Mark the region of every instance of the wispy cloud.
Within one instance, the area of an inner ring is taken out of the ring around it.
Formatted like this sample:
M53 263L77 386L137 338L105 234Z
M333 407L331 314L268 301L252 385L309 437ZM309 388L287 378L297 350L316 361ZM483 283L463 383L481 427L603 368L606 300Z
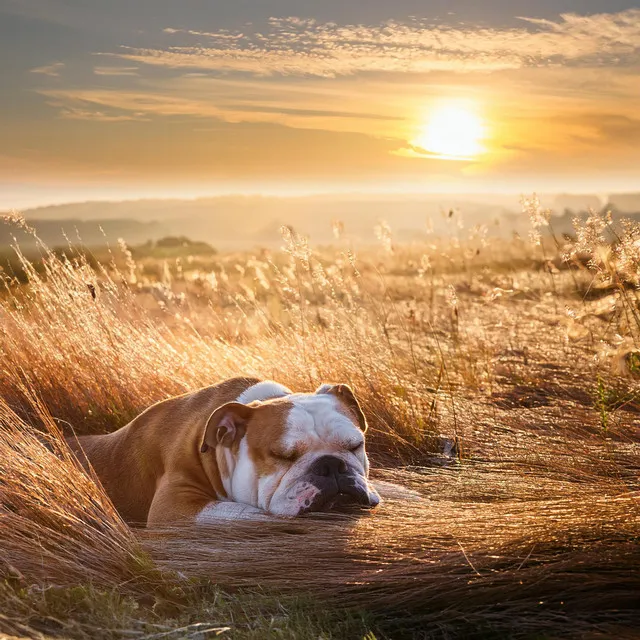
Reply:
M78 120L88 120L102 122L113 122L136 121L141 121L148 120L144 113L108 113L104 111L93 109L85 109L69 106L65 106L60 111L60 117L67 119Z
M95 75L104 76L138 76L138 67L128 67L106 66L96 66L93 70Z
M66 91L42 91L43 95L49 96L48 104L58 110L58 117L67 120L86 120L102 122L145 121L149 119L148 114L128 108L122 109L117 105L104 100L97 100L83 99Z
M260 104L242 100L242 94L251 88L243 87L233 83L229 87L220 82L216 86L219 95L214 103L210 98L211 86L196 85L197 91L191 85L199 79L185 79L172 88L156 86L134 89L43 89L39 92L48 97L50 105L59 108L61 117L77 119L99 119L105 121L116 121L128 119L141 119L153 116L190 116L196 118L212 118L227 122L269 122L302 126L319 121L344 120L395 122L403 120L402 116L353 110L304 106L304 93L296 101L289 95L289 101L276 99L265 90L262 98L267 102Z
M54 77L59 77L61 73L65 66L64 62L55 62L48 65L43 66L31 69L31 73L40 74L49 76Z
M590 66L633 64L640 62L640 8L617 13L585 15L562 14L557 21L521 17L524 26L516 28L465 28L414 21L407 23L391 21L378 25L341 25L297 18L271 19L265 32L201 31L166 28L165 33L183 41L169 48L123 48L116 56L139 63L171 67L244 72L259 75L312 75L330 77L366 72L488 71L541 66L571 65ZM190 44L196 37L198 44Z

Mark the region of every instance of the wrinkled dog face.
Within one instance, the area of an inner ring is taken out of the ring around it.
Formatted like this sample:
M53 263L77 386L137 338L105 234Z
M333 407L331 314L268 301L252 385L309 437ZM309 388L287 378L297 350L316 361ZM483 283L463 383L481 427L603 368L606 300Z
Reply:
M262 476L259 482L261 507L280 515L297 515L310 511L328 510L336 506L357 505L368 507L378 505L379 498L367 479L369 466L365 450L364 433L351 416L347 408L341 406L341 400L335 393L320 393L314 395L296 397L288 414L287 425L281 438L270 447L269 456L275 463L276 467L273 472Z
M313 511L323 511L351 506L375 507L381 499L367 480L369 467L365 449L366 420L350 388L345 385L324 385L314 394L291 394L280 398L243 405L232 403L217 417L216 454L224 485L230 499L258 507L275 515L294 516Z

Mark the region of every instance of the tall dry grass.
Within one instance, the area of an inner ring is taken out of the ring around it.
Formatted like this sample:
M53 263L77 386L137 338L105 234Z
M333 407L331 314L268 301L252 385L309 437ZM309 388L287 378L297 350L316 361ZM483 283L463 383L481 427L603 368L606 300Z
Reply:
M464 627L533 633L545 630L610 632L638 621L633 599L640 585L638 478L640 468L638 386L631 366L625 379L612 374L613 351L634 349L632 251L613 244L604 264L580 258L590 246L593 256L603 255L600 236L589 245L578 234L576 247L546 245L544 255L516 240L506 261L500 245L394 247L386 230L382 249L357 258L350 247L314 251L289 229L283 254L217 256L206 268L163 264L160 281L149 278L123 247L122 268L108 263L96 270L82 256L67 260L44 249L37 266L17 251L29 284L19 286L7 279L0 307L0 489L4 506L0 514L0 553L4 573L32 583L130 585L136 591L171 589L173 569L229 587L264 588L286 593L309 593L336 606L366 608L383 615L388 633L412 633L427 624L445 637ZM60 431L83 433L113 430L154 401L240 374L272 378L303 391L330 379L355 385L371 423L370 445L376 476L388 498L382 509L357 520L318 517L254 528L250 523L193 531L132 532L125 527L98 486L79 471L60 440ZM613 286L612 312L603 314L583 295L597 283ZM440 433L455 440L457 457L442 455Z
M229 275L222 263L205 278L199 272L175 283L176 289L189 287L193 295L186 297L142 279L131 261L125 272L104 266L96 273L83 256L69 260L45 250L37 267L17 250L29 283L23 287L7 286L0 312L0 348L2 352L0 394L26 416L30 406L22 391L32 389L55 417L63 419L78 433L110 430L120 426L152 402L242 373L276 379L299 390L309 390L328 380L343 380L355 386L368 408L381 455L415 461L436 429L428 391L443 384L446 368L439 352L427 360L415 356L413 343L419 330L373 275L366 283L353 260L346 255L328 266L312 255L301 239L290 239L289 255L277 261L246 256L229 267L236 273ZM207 281L207 302L203 304L200 290Z
M0 528L2 535L0 550L0 566L3 572L18 578L27 576L30 581L59 584L91 583L99 587L127 583L133 591L143 577L149 579L160 575L132 532L120 518L103 490L81 470L62 437L60 431L43 408L35 406L47 431L38 433L15 414L5 401L0 400Z

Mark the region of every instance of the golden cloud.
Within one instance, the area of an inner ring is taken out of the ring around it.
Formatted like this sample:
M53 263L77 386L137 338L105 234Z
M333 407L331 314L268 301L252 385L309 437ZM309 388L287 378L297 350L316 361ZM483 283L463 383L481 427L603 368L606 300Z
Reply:
M324 23L296 18L270 19L267 31L247 33L224 30L209 32L168 28L164 32L186 42L164 49L123 47L122 51L112 55L139 63L177 68L190 68L251 73L258 75L311 75L330 77L366 72L422 73L432 71L489 71L541 66L568 65L593 66L631 64L640 62L640 9L632 9L618 13L586 15L564 14L556 21L522 17L523 26L511 28L463 28L415 21L408 23L390 21L376 26ZM195 37L207 44L192 45L187 42Z

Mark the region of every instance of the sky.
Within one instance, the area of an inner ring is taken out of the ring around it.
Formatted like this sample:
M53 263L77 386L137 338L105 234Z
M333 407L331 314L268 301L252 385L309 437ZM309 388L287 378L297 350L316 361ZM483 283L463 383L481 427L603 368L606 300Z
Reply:
M640 1L619 0L209 0L0 0L0 208L93 198L184 197L224 193L435 192L607 192L640 190Z

